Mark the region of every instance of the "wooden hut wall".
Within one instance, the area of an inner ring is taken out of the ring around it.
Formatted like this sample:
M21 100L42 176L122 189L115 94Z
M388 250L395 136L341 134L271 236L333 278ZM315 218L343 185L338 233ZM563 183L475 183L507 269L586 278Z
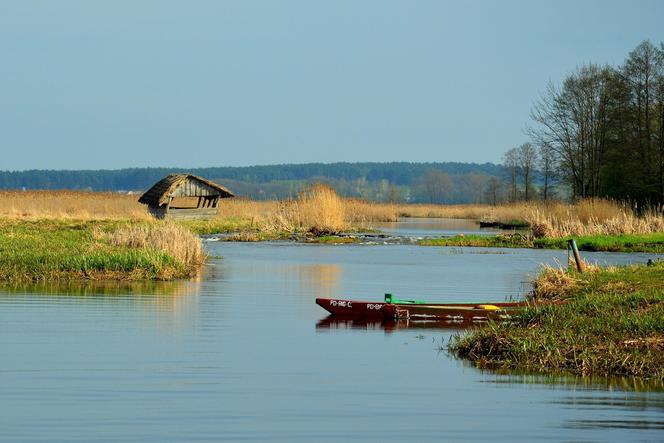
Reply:
M154 216L159 219L187 220L204 219L208 219L213 217L217 214L218 208L168 208L165 206L157 207L151 206L148 211Z
M191 178L187 178L181 185L177 187L171 195L174 197L189 197L208 196L219 195L219 191L218 191L207 185Z
M217 213L217 208L200 208L196 209L169 209L167 213L165 214L165 218L169 219L180 220L185 220L206 219L214 217Z

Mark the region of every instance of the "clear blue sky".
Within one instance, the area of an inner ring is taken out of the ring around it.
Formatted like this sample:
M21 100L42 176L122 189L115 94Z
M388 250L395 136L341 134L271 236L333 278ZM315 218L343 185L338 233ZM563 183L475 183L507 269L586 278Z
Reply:
M59 1L0 0L0 145L2 170L106 168L145 166L205 166L347 161L498 161L505 150L526 140L523 131L533 101L549 80L558 82L577 66L590 61L617 64L642 40L664 41L664 1L494 1L474 2L361 0L241 1Z

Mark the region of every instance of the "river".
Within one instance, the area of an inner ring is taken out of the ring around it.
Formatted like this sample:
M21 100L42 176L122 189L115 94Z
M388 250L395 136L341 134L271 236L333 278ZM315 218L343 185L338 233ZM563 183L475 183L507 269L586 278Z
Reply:
M177 441L262 440L285 441L572 441L662 441L664 434L664 391L635 380L590 380L568 377L541 377L480 371L440 350L455 331L434 329L383 329L380 325L325 321L326 313L313 303L316 297L343 297L381 300L384 292L432 301L495 301L517 297L529 288L527 281L543 263L566 262L564 251L417 247L413 245L352 245L338 246L285 243L235 243L206 242L212 257L199 279L187 282L56 286L4 289L0 293L0 439L7 441ZM645 262L652 254L585 254L586 259L603 263Z

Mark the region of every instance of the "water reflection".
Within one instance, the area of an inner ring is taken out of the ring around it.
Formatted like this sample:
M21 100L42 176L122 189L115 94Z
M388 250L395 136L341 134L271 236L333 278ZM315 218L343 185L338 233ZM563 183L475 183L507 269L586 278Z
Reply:
M513 389L514 386L532 385L548 387L552 393L563 392L562 396L557 395L544 403L556 409L569 411L572 415L557 426L561 429L578 430L664 430L664 421L661 416L664 411L664 398L661 394L664 389L664 382L660 380L649 380L633 377L594 377L550 376L527 374L515 374L497 375L493 374L495 378L479 382ZM611 417L605 416L609 410Z
M63 315L61 321L64 325L67 321L66 315L76 312L87 316L86 320L91 322L100 317L100 312L115 313L127 319L128 315L136 319L139 325L169 334L191 328L197 321L199 314L199 297L202 283L220 274L219 268L214 266L205 266L198 275L189 280L163 281L142 280L138 281L56 281L25 284L4 285L0 287L0 306L6 315L14 311L47 309L53 313L54 322L58 315ZM4 320L4 329L10 330L12 319ZM97 327L103 327L100 322Z
M221 279L223 269L213 262L201 268L196 275L188 279L169 281L150 280L100 281L95 280L47 281L32 283L17 283L0 285L0 297L6 297L24 295L38 296L42 295L47 296L99 297L154 296L180 296L198 293L201 282Z
M549 386L554 389L563 388L573 388L578 390L591 391L616 391L641 392L664 391L664 380L652 380L635 377L612 377L555 375L521 374L510 372L501 373L496 371L486 371L486 375L497 374L493 377L480 382L495 385L524 385L522 384ZM659 399L664 409L664 397Z
M383 330L388 333L401 330L413 329L435 331L452 331L465 330L474 327L478 327L478 324L473 322L471 318L466 318L454 321L447 320L443 321L399 319L400 320L379 320L362 318L342 317L331 315L316 322L316 331L321 332L347 330L365 330L370 331Z
M506 231L495 228L480 228L479 222L475 220L465 219L433 218L402 218L395 222L374 222L370 224L371 228L394 234L406 236L434 236L447 235L468 234L491 235Z
M567 422L569 425L564 427L571 429L630 429L641 430L645 429L654 430L664 430L664 421L640 420L636 419L634 420L571 420Z
M140 296L144 295L157 296L162 296L166 295L175 296L191 293L197 282L201 282L199 277L188 281L151 281L147 280L135 281L58 281L23 284L6 285L1 287L0 297L24 295L42 296L68 296L84 298L89 297L107 297L112 298L116 296Z
M300 284L301 289L300 293L306 294L308 299L313 295L317 297L329 298L334 297L339 294L342 275L342 267L336 264L304 264L291 266L287 267L287 272L291 272L295 274L297 280Z
M612 415L618 415L621 417L608 419L603 417L578 419L569 419L562 423L561 427L569 429L645 429L664 430L664 420L660 417L664 409L664 399L660 396L653 396L645 392L632 393L626 391L622 396L614 395L610 396L604 395L583 395L579 396L571 395L549 403L578 412L583 411L589 411L589 415L597 416L597 413L608 409L612 410Z

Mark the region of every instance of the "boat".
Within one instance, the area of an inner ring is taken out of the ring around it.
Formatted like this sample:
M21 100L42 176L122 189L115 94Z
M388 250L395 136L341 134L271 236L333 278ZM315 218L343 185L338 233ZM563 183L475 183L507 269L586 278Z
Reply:
M358 319L395 320L444 321L448 323L458 322L463 323L478 323L509 318L510 313L527 305L527 301L515 302L463 303L429 303L417 300L402 300L394 298L391 294L385 294L384 302L378 302L321 298L317 298L316 303L334 316L354 318Z

